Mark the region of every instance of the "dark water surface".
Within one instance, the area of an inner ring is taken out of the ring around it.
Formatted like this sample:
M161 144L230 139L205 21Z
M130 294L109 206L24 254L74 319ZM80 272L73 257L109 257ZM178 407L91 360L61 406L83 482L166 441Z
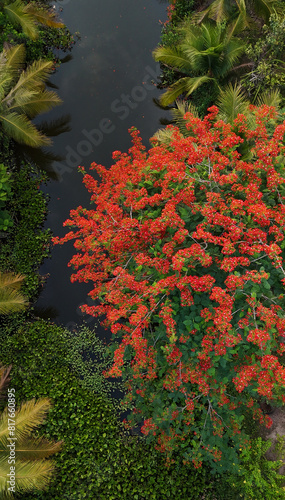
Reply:
M61 17L72 33L80 32L81 38L75 45L72 51L73 60L62 66L54 76L51 81L59 87L58 93L65 103L47 115L48 120L70 113L72 130L54 139L54 151L62 155L66 159L54 164L54 168L61 176L61 181L51 181L45 190L50 194L49 213L46 224L57 237L66 234L62 224L69 215L70 210L80 205L89 207L89 195L82 183L82 176L77 171L77 165L83 165L88 168L92 161L108 166L112 164L111 155L113 150L127 151L131 145L128 129L134 125L140 130L144 144L148 147L148 139L160 127L159 120L164 113L152 103L153 97L158 97L160 93L151 83L159 73L159 65L153 61L151 53L159 42L162 27L160 21L166 21L166 4L156 0L63 0L55 3L57 10L62 7ZM73 254L73 244L69 243L52 249L52 258L46 260L41 269L41 274L50 274L37 304L39 308L51 308L55 312L47 315L58 322L72 328L73 324L82 322L82 315L79 310L79 305L86 302L91 285L70 282L71 269L66 266ZM87 317L91 327L95 321Z

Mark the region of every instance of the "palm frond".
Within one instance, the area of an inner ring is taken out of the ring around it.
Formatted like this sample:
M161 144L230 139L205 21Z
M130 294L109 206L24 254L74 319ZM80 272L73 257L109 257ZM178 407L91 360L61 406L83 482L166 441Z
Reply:
M252 1L256 14L261 17L267 22L268 22L271 15L274 11L274 4L278 4L277 3L276 1L268 0L252 0Z
M17 83L13 89L13 95L19 88L24 87L33 90L40 84L43 84L50 74L51 74L53 66L53 62L40 59L33 62L26 70L22 72Z
M259 106L265 105L274 107L278 110L279 109L281 105L282 99L280 92L278 89L274 89L276 90L269 90L264 92L260 95L257 98L256 105Z
M20 71L18 70L23 68L25 59L25 46L22 44L14 46L13 46L8 49L10 50L4 50L5 58L6 56L6 67L10 71L14 73Z
M157 47L153 52L153 56L155 60L162 63L175 69L176 67L179 71L186 72L191 71L191 64L188 59L183 52L179 47Z
M51 403L50 399L46 398L42 398L37 401L34 399L31 400L22 404L19 410L16 411L15 420L15 435L18 439L22 439L30 434L32 431L34 429L44 422L46 415L48 411L51 407Z
M232 40L225 43L225 49L221 59L221 64L216 66L215 76L219 77L223 77L232 70L233 72L235 63L239 61L240 57L244 54L245 50L245 45L238 40Z
M209 18L210 7L206 8L208 9L202 10L204 11L194 12L191 16L191 20L190 18L191 23L198 24L199 24L207 20L208 16Z
M192 103L188 101L189 102L178 100L176 102L176 108L172 108L172 110L170 111L175 123L178 127L180 132L184 137L188 137L190 135L189 131L186 126L186 122L184 118L185 114L189 112L195 117L199 117L197 108Z
M226 19L228 18L228 7L229 3L228 0L214 0L211 4L209 8L209 12L208 14L209 18L213 19L214 20L218 23L220 23Z
M238 114L248 114L248 107L250 103L246 98L241 86L236 84L235 85L229 84L226 88L221 91L217 101L217 105L219 108L219 117L226 122L233 124L234 121Z
M5 132L17 142L28 145L35 148L47 145L51 143L50 139L41 134L28 118L24 115L19 115L15 112L7 113L0 113L0 121L2 122L2 126Z
M29 118L33 118L39 114L44 113L48 111L54 107L61 104L63 102L58 95L54 92L45 90L41 92L34 92L24 89L24 92L15 94L15 102L9 107L9 111L15 111L22 112L26 114Z
M23 310L28 306L28 302L26 298L20 293L15 290L8 289L4 290L0 289L0 314L10 314L15 312L19 312Z
M213 79L207 76L201 76L197 77L189 78L191 77L185 77L180 79L176 82L160 97L160 101L163 106L167 106L174 101L181 95L185 93L187 97L192 94L196 89L205 83L210 81L214 81Z
M65 26L62 22L58 21L56 17L56 13L48 9L39 7L30 3L28 3L25 7L25 12L26 12L34 18L37 23L50 27L58 28L62 28Z
M32 16L25 11L25 4L20 0L16 0L12 3L4 5L4 10L12 24L20 25L25 35L34 40L38 37L38 32L35 20Z
M7 288L15 290L20 290L21 287L25 278L25 276L23 275L10 272L0 272L0 289L7 289Z
M158 144L161 144L170 145L173 140L173 129L169 128L164 128L166 129L159 129L151 138L151 140L153 140L157 141Z
M15 414L15 433L14 437L21 441L31 434L32 430L42 424L45 419L47 411L50 409L51 405L49 398L43 398L37 401L33 399L22 404ZM5 448L8 435L8 409L6 408L0 416L0 445L1 449Z
M16 491L21 492L25 492L36 489L41 490L46 488L51 479L54 469L53 461L47 460L30 461L22 463L17 460L15 466L15 473ZM9 495L8 487L9 485L7 481L9 476L6 475L10 472L10 466L8 463L7 457L0 458L0 491L2 495Z
M43 132L43 133L49 137L54 137L67 132L71 131L70 120L71 122L71 116L69 115L65 115L56 119L46 122L48 121L43 121L38 125L38 129Z
M47 458L52 455L59 452L62 448L63 442L51 442L43 438L30 438L22 440L16 442L16 455L18 459L22 461L37 460Z
M245 8L245 10L240 11L238 16L231 21L233 22L229 22L227 32L227 38L230 39L234 36L240 33L244 30L251 27L252 23L251 19L248 15Z
M2 69L0 66L0 99L1 103L4 100L5 96L10 89L14 79L12 73L5 68Z

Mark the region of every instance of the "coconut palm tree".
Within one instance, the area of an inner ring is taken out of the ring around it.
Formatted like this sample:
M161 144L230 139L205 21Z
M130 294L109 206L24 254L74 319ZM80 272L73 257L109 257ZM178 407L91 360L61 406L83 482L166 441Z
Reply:
M192 17L192 20L196 22L202 22L208 19L212 19L219 23L223 21L228 21L236 23L238 21L239 26L248 27L259 19L261 19L267 23L268 23L270 16L280 8L280 3L276 0L215 0L209 3L207 8L200 12L195 13Z
M153 53L154 59L177 72L181 77L161 96L160 101L163 106L167 106L174 101L182 94L189 96L198 88L205 83L211 83L220 90L220 86L225 80L231 72L238 69L235 65L239 60L245 51L245 44L233 34L229 27L225 27L220 24L207 23L195 26L187 21L180 30L182 37L179 45L172 47L159 47L155 49Z
M45 83L52 71L53 65L52 61L40 60L35 61L24 70L25 54L25 49L23 45L18 45L11 48L4 48L0 56L0 121L3 131L9 136L17 142L33 147L39 147L50 144L51 140L37 129L31 121L36 115L47 111L63 102L55 92L46 90Z
M8 0L0 0L0 8L5 13L12 24L21 27L24 34L33 40L39 37L38 28L40 24L51 27L60 28L64 27L63 23L57 21L55 12L48 8L38 5L35 3L25 3L20 0L16 0L12 2Z
M1 498L6 496L8 498L12 496L8 489L9 486L8 481L10 470L10 466L8 462L9 456L11 457L11 447L7 447L10 443L15 443L15 492L27 492L33 490L44 489L48 484L54 472L54 466L52 462L46 458L60 450L62 446L62 442L52 443L43 438L35 438L31 436L33 430L43 423L47 412L51 406L50 400L46 398L42 398L37 401L33 400L23 403L15 413L13 429L11 434L11 419L9 431L8 420L9 416L7 407L0 417L0 490ZM11 435L16 440L11 440Z
M28 303L27 299L20 293L20 289L24 278L22 275L9 272L4 273L0 272L0 314L8 314L14 312L18 312L22 310L27 307ZM0 386L0 392L1 390L1 384Z

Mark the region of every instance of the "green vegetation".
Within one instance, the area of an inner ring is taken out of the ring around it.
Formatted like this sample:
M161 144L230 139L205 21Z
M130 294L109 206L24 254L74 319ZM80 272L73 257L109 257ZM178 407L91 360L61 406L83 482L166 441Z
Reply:
M4 133L19 143L35 148L50 144L51 140L46 136L41 133L30 120L39 114L48 111L61 103L61 100L55 92L46 90L44 84L53 69L53 62L44 60L36 60L24 70L25 54L25 49L23 45L17 45L7 50L4 49L0 55L0 92L1 96L0 109L0 121Z
M33 40L37 39L39 35L38 25L41 24L50 27L59 28L63 28L64 24L58 21L55 14L52 9L41 6L40 3L30 2L26 3L20 0L15 0L12 2L8 0L0 0L0 9L12 24L17 27L19 26L25 35Z
M21 286L25 276L17 275L10 273L0 273L0 314L9 314L13 312L21 311L27 307L28 303L26 299L20 291Z
M37 499L42 500L77 500L93 498L105 500L131 499L135 498L139 500L157 499L165 498L196 499L202 496L203 492L211 491L214 485L208 483L206 470L200 471L172 465L165 467L163 456L140 438L123 431L116 416L118 404L107 397L111 389L110 384L96 370L87 374L82 362L82 346L101 356L101 362L106 369L109 365L107 360L104 361L104 346L96 337L96 332L91 332L84 328L72 334L57 326L38 320L16 328L11 324L6 330L6 337L0 340L0 359L7 364L13 359L12 380L11 385L16 389L17 402L33 398L50 398L54 404L42 429L44 436L51 440L64 440L63 450L56 456L57 472L48 490L44 492L25 494L25 500ZM81 382L77 374L81 372L82 378Z
M7 167L0 163L0 231L5 231L13 225L12 219L9 213L5 208L6 203L11 195L11 175L7 171Z
M172 2L169 11L169 21L164 27L160 45L154 52L155 59L161 62L162 71L160 88L167 88L160 101L163 107L173 103L179 95L195 104L201 117L205 115L208 107L216 103L217 96L230 82L234 85L241 85L246 96L254 105L262 92L270 90L280 90L283 100L285 96L284 78L285 72L284 45L284 12L283 5L275 1L263 1L250 2L214 0L203 5L203 10L198 2L191 5L187 13L183 12L181 16L176 16L176 4L180 6L188 2ZM228 61L230 53L227 41L237 43L237 51L233 51L235 61ZM222 39L212 35L220 32ZM192 36L186 34L187 30Z
M181 37L179 44L173 47L158 47L153 53L154 59L169 67L175 68L175 71L186 76L182 76L161 96L160 101L163 106L167 106L177 99L180 95L185 94L187 98L197 89L204 84L208 83L220 90L222 83L228 80L230 73L235 71L235 67L245 50L245 45L241 40L234 36L231 29L220 24L212 25L207 23L200 26L196 26L188 22L180 29Z
M1 450L0 457L0 492L3 497L9 498L13 497L13 492L25 493L31 490L41 490L47 487L54 472L54 466L51 460L45 460L51 455L58 452L61 448L61 442L53 443L41 437L36 438L31 435L32 431L45 421L46 414L51 406L50 402L47 398L43 398L37 401L33 400L23 403L15 412L15 391L13 387L8 394L8 405L2 413L0 417L0 446ZM12 434L16 442L9 440ZM7 476L10 480L10 483L7 482ZM15 420L15 426L11 423ZM12 474L9 478L8 474Z
M25 279L22 290L31 302L35 300L39 290L39 280L38 269L44 258L49 255L50 230L41 230L46 216L47 204L47 200L45 196L39 188L41 183L46 181L46 177L36 172L30 165L22 165L22 169L18 172L14 172L11 193L11 197L6 204L6 208L14 222L12 228L1 234L0 269L3 271L12 271L25 275Z
M93 331L83 326L72 332L35 317L32 307L28 312L16 313L1 318L0 361L8 366L12 364L11 385L16 391L18 412L25 411L29 428L41 425L35 434L37 443L58 443L51 446L50 452L58 451L62 440L64 445L54 459L55 469L50 469L47 460L40 465L49 469L49 486L43 490L15 494L16 498L28 500L77 500L93 498L100 500L161 500L165 498L182 500L211 499L281 499L285 497L280 489L280 479L276 473L279 463L270 463L263 457L268 445L256 437L252 449L246 448L241 452L240 469L237 475L211 475L206 467L196 470L191 464L183 465L179 452L174 452L175 463L165 464L165 457L136 432L124 431L119 419L122 384L102 377L102 371L111 367L106 348ZM16 159L14 139L24 143L22 132L11 132L18 119L25 125L38 113L60 102L55 94L44 90L44 81L61 62L53 50L70 51L75 37L45 9L48 2L0 1L1 98L0 165L0 301L2 306L8 289L11 296L19 293L19 287L32 305L37 296L42 282L38 269L44 258L49 257L50 231L43 229L48 200L39 187L48 180L31 161L24 161L20 166ZM285 87L283 70L284 20L277 14L272 15L273 2L256 2L259 20L254 27L245 23L245 8L251 18L254 11L242 2L229 2L230 10L222 11L227 2L216 2L201 15L199 27L190 27L188 17L200 3L193 0L177 0L170 3L176 8L169 10L171 19L164 29L161 42L164 47L182 47L188 57L190 88L179 87L184 67L171 60L163 66L162 87L174 86L189 94L190 99L173 110L174 118L179 122L183 135L188 135L182 115L195 104L201 116L214 101L219 91L221 105L229 117L236 101L235 113L243 109L262 92L279 86L283 96ZM250 41L240 62L246 64L242 86L235 86L236 95L229 97L228 84L232 69L241 55L250 32ZM42 402L46 411L51 400L52 406L43 424L41 417L33 424L29 412ZM198 40L192 43L192 55L185 46L180 24L183 20ZM36 131L29 122L30 145L37 146L46 142L42 133ZM229 40L237 41L238 50L225 67L224 54L229 55ZM5 120L10 112L18 114L6 129L12 134L10 139L3 133ZM26 276L12 284L10 274L2 275L6 271ZM27 82L29 76L35 76L38 71L42 78L29 80L37 83L36 90ZM37 458L37 451L31 447L29 458ZM203 84L194 91L193 78ZM5 412L1 424L7 428ZM5 382L5 373L0 369L1 380ZM235 26L226 20L236 18ZM2 452L0 465L7 458ZM211 65L206 68L204 63L211 60ZM206 37L206 30L213 35ZM44 486L40 481L35 487ZM202 32L204 40L198 39ZM19 13L19 22L14 22Z

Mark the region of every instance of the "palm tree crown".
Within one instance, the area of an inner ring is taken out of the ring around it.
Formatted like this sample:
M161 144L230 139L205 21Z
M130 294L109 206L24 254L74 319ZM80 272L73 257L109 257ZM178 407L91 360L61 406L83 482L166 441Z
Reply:
M243 42L233 35L233 31L229 27L225 27L220 24L205 23L199 26L195 26L188 21L181 29L181 33L182 37L179 45L175 47L157 47L153 53L154 59L170 67L176 71L187 76L182 77L169 88L162 96L160 100L162 105L166 106L170 104L180 95L184 93L188 96L201 85L207 82L211 82L219 88L220 81L226 77L234 68L235 63L239 60L245 50L245 46Z
M34 147L40 147L51 143L50 139L37 130L35 126L30 120L37 115L47 111L62 102L56 93L45 89L45 82L52 71L53 64L51 61L41 60L35 61L24 70L25 50L24 45L18 45L8 49L4 49L0 55L0 122L5 133L17 142Z

